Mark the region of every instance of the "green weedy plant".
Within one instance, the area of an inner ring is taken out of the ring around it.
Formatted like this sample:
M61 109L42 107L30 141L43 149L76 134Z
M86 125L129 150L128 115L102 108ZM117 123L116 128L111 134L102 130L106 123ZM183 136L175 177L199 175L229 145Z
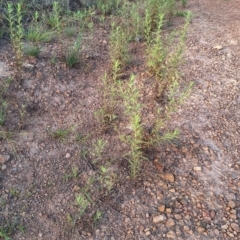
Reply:
M124 141L129 144L130 150L128 154L128 159L130 164L131 174L133 178L136 178L139 172L141 167L141 163L144 158L142 148L144 143L143 140L143 127L141 123L141 114L142 106L139 100L139 91L135 83L135 77L136 76L132 75L126 87L121 86L121 95L123 99L124 109L125 114L128 116L130 123L130 127L132 131L132 134L127 136L122 136L120 137L122 141Z
M20 66L22 62L23 53L22 49L23 45L22 40L24 36L24 30L22 22L22 16L23 12L22 7L22 3L20 2L15 5L11 2L8 2L7 5L7 14L6 18L8 22L9 26L10 36L13 49L14 52L16 57L16 62L18 66Z

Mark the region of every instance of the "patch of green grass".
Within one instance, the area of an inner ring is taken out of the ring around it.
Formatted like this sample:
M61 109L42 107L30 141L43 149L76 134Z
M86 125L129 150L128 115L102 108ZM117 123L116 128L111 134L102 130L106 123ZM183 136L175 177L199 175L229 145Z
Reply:
M8 105L6 101L2 101L1 103L0 101L0 126L2 126L5 121L6 118Z
M74 26L70 27L68 26L63 29L64 34L68 37L72 37L76 34L77 30L76 27L72 27Z
M68 136L71 131L71 129L67 128L59 128L61 129L53 130L47 129L47 130L49 134L52 138L57 139L61 141L64 141Z
M54 35L54 32L52 31L47 30L44 26L37 23L38 24L33 24L29 25L25 35L25 37L28 41L37 42L42 42L44 43L49 42L53 39Z
M13 140L16 135L16 134L10 131L0 130L0 140L4 140L11 143L14 143L14 140Z
M66 53L66 57L65 60L66 64L68 67L72 67L76 65L80 60L79 55L79 51L81 47L82 36L81 33L79 33L77 38L73 45L69 47Z
M1 237L5 240L11 240L10 235L12 235L13 231L13 226L10 224L6 225L7 226L0 225L0 237Z
M38 57L38 56L40 53L40 49L37 45L29 44L25 46L24 50L27 55L31 56Z
M32 21L27 28L25 35L26 40L33 42L38 42L36 43L42 42L44 43L49 42L53 39L54 35L54 31L49 31L45 25L41 15L40 15L38 11L36 11L33 16L33 20Z

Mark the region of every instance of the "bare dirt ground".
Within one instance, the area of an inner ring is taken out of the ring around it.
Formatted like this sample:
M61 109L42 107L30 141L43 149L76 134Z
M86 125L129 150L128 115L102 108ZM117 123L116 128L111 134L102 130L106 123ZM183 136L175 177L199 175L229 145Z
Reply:
M25 227L24 231L18 230L10 237L15 240L54 239L103 239L107 240L134 239L193 239L240 239L240 94L240 29L239 0L222 1L218 0L190 0L187 7L193 14L187 39L187 45L184 57L185 61L181 70L185 82L194 81L195 84L191 95L174 115L171 121L172 128L178 127L181 131L181 137L175 145L163 145L155 156L164 166L163 170L152 161L146 161L141 175L135 182L129 178L127 162L118 158L125 146L111 133L96 132L85 142L75 140L75 132L85 137L94 130L97 123L93 113L101 104L101 78L107 67L108 52L107 47L106 30L100 29L88 43L84 64L74 69L69 69L59 63L55 65L46 60L47 55L58 51L53 44L45 47L38 60L29 58L25 62L25 75L21 84L12 84L7 94L7 98L11 105L4 128L17 133L13 142L2 139L0 143L1 164L0 177L0 223L15 222ZM111 192L106 195L97 190L97 183L89 187L88 192L92 199L96 199L95 206L88 210L86 216L79 219L74 218L77 209L74 203L76 194L86 186L82 185L95 174L97 164L92 164L97 155L90 150L98 136L108 141L108 145L102 156L107 161L114 161L112 173L117 175L118 180ZM10 44L3 42L0 57L0 75L2 79L12 71L10 49ZM61 142L50 137L47 129L57 129L61 127L72 129L66 141ZM89 220L96 210L100 209L104 214L96 224ZM72 166L78 168L78 177L71 176ZM136 73L142 69L135 64Z

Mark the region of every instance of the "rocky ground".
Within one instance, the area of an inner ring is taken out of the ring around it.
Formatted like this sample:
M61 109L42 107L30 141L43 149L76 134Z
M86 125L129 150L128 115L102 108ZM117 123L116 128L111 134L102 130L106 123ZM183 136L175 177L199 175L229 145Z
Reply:
M32 122L25 122L27 135L18 137L21 144L16 145L17 160L11 152L12 148L5 144L0 147L1 181L1 198L6 200L7 204L1 207L2 216L13 215L20 216L25 219L26 233L20 231L14 234L11 239L94 239L98 240L143 239L171 239L184 240L209 239L213 240L240 239L240 93L240 27L239 0L224 1L220 0L190 0L187 7L193 14L187 39L187 45L184 57L185 62L181 70L186 81L192 80L195 84L191 95L174 115L171 122L171 127L178 127L181 131L180 141L176 145L163 146L157 158L158 163L144 163L144 174L138 182L131 183L129 188L119 185L118 189L110 196L110 200L101 199L104 211L104 215L99 224L91 228L84 223L69 234L65 234L63 230L65 207L72 199L67 190L82 183L76 181L64 185L56 175L64 175L64 165L56 166L57 161L73 162L79 152L78 145L74 144L63 148L63 143L53 143L46 139L45 129L51 124L70 124L81 120L81 110L68 115L68 111L77 104L72 100L77 97L84 100L83 104L89 109L98 104L91 99L96 93L90 84L80 81L74 85L72 79L68 79L68 87L64 87L65 76L55 76L53 71L46 81L44 72L37 73L40 83L39 89L34 89L33 78L25 82L25 90L28 89L29 99L33 99L33 107L27 110ZM33 195L25 198L18 205L18 198L10 187L15 185L20 193L23 186L28 188ZM48 113L49 105L60 110L64 118L56 112ZM54 92L48 92L54 86L64 95L63 97ZM81 166L81 171L90 171L87 163ZM80 89L81 94L73 96L76 86ZM105 42L100 43L98 49L105 49ZM97 68L97 63L93 61L91 69ZM66 105L65 99L69 100L70 107ZM39 128L31 133L33 126ZM93 72L97 78L99 72ZM50 103L50 95L54 101ZM40 140L35 141L38 135ZM57 77L60 82L56 82Z

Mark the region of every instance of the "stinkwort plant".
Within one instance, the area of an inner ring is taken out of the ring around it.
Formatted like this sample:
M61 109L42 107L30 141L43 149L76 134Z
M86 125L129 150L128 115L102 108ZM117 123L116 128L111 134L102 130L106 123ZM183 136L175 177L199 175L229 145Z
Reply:
M95 112L95 116L101 125L103 129L103 130L107 130L109 127L113 126L113 122L117 119L117 114L116 116L114 107L115 108L117 92L117 83L115 78L113 76L113 79L109 77L107 73L105 73L103 79L102 101L102 107L98 110Z
M20 2L16 4L16 5L11 2L8 2L7 5L7 9L6 7L7 13L6 18L8 22L11 41L14 53L15 53L16 61L18 67L20 66L22 62L23 52L22 50L23 46L22 40L24 36L24 30L22 20L23 11L22 8L22 3Z
M96 0L96 5L97 9L101 11L102 14L107 15L113 14L115 12L119 9L120 4L121 0L110 0L112 1L106 0L98 0L97 2Z
M167 55L167 47L164 43L161 35L162 27L164 19L164 14L162 14L159 16L158 27L157 25L157 30L154 35L155 36L153 40L149 39L148 40L149 46L148 44L147 51L147 65L149 69L149 70L153 75L158 76L164 71L165 60Z
M129 60L128 49L127 51L128 43L127 38L124 29L120 26L116 26L116 23L113 22L111 27L110 40L110 55L112 66L112 72L114 80L116 80L121 73L121 72L126 64Z
M62 29L61 22L61 16L62 8L59 2L55 1L53 3L53 8L48 17L48 23L52 29L56 29L56 30L59 36L60 34Z
M147 56L147 62L149 69L154 76L155 84L155 98L158 102L162 100L165 93L166 99L166 103L162 107L156 106L155 111L155 120L151 129L150 137L148 135L148 147L152 147L160 144L165 141L170 142L178 136L179 132L177 129L173 131L169 131L160 134L160 131L166 126L166 122L170 119L171 115L177 108L189 95L193 85L191 82L186 88L181 90L179 83L179 78L178 67L182 60L182 55L185 45L185 40L187 31L191 17L190 11L186 16L185 23L182 30L173 33L176 35L170 37L175 39L164 39L161 35L161 29L163 22L164 17L161 14L158 24L155 40L153 40L149 46Z
M141 114L142 106L139 100L139 90L135 83L135 77L136 76L132 75L126 85L127 86L121 86L121 94L123 101L124 107L124 111L125 115L129 118L129 124L132 131L132 135L121 136L120 139L128 144L130 149L127 157L130 165L131 175L134 178L136 178L141 168L141 163L144 158L142 149L143 145L143 127L141 121Z

